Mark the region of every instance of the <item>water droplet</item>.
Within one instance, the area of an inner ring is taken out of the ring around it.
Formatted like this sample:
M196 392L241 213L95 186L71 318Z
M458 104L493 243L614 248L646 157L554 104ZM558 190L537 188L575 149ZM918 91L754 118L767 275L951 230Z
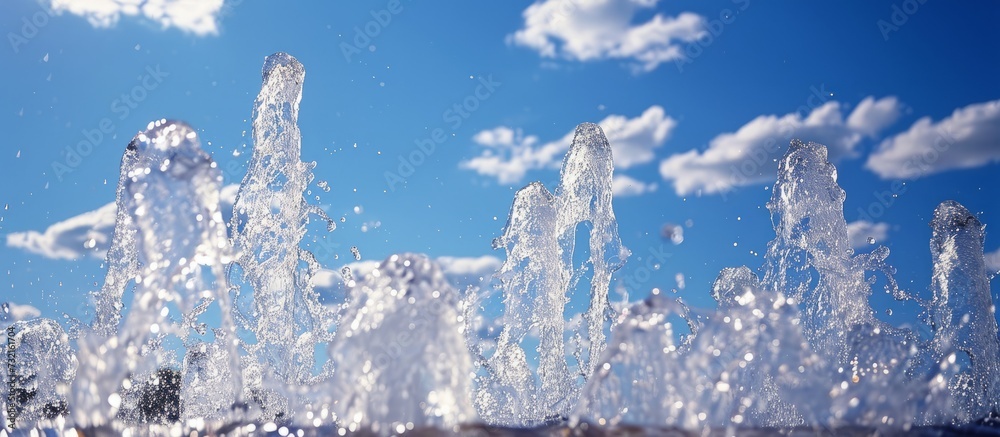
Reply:
M356 246L352 246L350 249L355 259L360 261L361 259L361 255L359 250Z
M684 240L684 232L682 227L678 225L670 223L667 223L662 226L661 231L661 238L671 241L675 245L681 244Z
M328 182L324 180L321 180L317 182L317 186L325 192L330 192L331 188Z
M876 239L873 237L868 237L867 240L868 244L872 245L876 244Z

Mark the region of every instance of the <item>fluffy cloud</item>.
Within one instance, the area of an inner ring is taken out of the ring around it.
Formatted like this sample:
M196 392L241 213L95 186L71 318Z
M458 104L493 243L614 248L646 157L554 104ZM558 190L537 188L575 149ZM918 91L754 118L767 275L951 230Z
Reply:
M876 100L874 97L870 96L862 100L847 118L847 126L860 133L870 137L876 137L881 131L894 123L899 119L902 110L902 106L896 98L892 96Z
M956 109L951 115L936 123L929 117L920 118L908 130L883 141L867 160L866 167L885 179L916 178L948 170L978 167L1000 160L1000 100L989 101Z
M49 226L44 232L31 231L8 234L6 240L8 246L22 249L48 258L73 260L88 255L98 258L103 258L110 245L116 217L116 207L114 203L109 203L95 210L87 212Z
M868 241L868 238L873 238L878 242L883 242L888 239L889 224L882 222L873 223L868 221L860 220L854 222L848 223L847 227L849 239L852 248L859 249L871 246Z
M496 178L501 184L511 184L519 182L528 170L548 167L562 151L562 144L550 143L538 148L534 147L538 140L535 136L524 136L520 130L514 130L508 127L501 126L493 129L480 132L473 137L473 141L484 147L480 156L459 163L460 168L472 170L482 175Z
M217 21L225 0L49 0L51 8L57 13L64 11L84 17L95 27L109 27L115 25L122 16L137 16L156 22L164 28L174 27L200 36L218 33Z
M561 159L572 143L574 132L569 132L558 140L539 145L538 136L524 135L521 131L502 126L479 132L473 137L473 141L480 145L482 150L479 156L460 163L460 168L472 170L482 175L496 178L500 184L512 184L520 182L528 171L549 168L558 168ZM666 115L661 106L651 106L638 117L630 118L620 115L610 115L598 123L604 131L611 145L616 168L624 169L652 161L655 157L655 150L665 143L676 124L674 119Z
M671 156L661 162L660 173L665 180L672 181L677 195L696 193L708 194L725 192L736 187L768 182L775 178L777 163L792 137L827 145L831 161L854 155L859 141L866 136L873 136L897 120L902 104L894 97L887 97L877 100L868 96L845 119L843 103L833 101L826 102L805 114L801 111L782 115L761 115L742 126L736 132L720 134L711 140L705 151L692 150Z
M657 187L657 183L645 183L625 175L615 175L612 182L612 191L615 196L636 196L656 191Z
M6 237L7 246L17 248L52 259L74 260L87 256L103 259L110 247L116 219L116 204L112 202L98 208L56 223L50 226L44 232L32 231L10 233ZM220 193L220 202L224 219L228 224L238 186L234 184L223 187Z
M682 46L697 39L706 32L706 18L686 11L672 18L656 12L648 21L637 23L636 16L654 8L660 0L539 0L532 4L522 13L524 20L523 27L507 37L507 43L529 48L548 58L562 58L579 61L590 61L608 59L619 59L628 61L636 72L646 72L654 70L662 63L684 57Z
M479 287L489 283L493 274L501 267L501 261L496 257L487 255L478 257L454 257L444 256L433 259L439 266L446 279L458 290L462 291L471 286ZM312 284L324 295L342 296L345 290L344 277L338 270L323 269L312 278ZM382 261L370 260L350 262L344 266L350 268L352 278L357 281L367 276L380 265Z
M991 274L993 273L1000 272L1000 249L997 249L996 251L984 254L987 271L987 274Z
M487 255L478 257L448 257L444 256L434 259L441 267L444 274L451 284L462 292L470 286L479 287L483 286L492 280L492 276L501 266L502 262L496 257Z
M7 322L11 323L39 317L42 313L36 308L29 305L21 305L10 302L5 302L0 305L0 322Z

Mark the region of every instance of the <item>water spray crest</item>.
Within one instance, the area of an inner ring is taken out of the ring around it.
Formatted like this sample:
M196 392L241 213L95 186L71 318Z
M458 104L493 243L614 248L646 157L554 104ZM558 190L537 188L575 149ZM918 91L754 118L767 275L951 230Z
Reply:
M935 210L931 225L933 232L930 246L933 262L932 290L934 295L930 310L935 330L932 355L935 361L955 365L954 373L946 384L956 395L950 406L956 410L959 421L975 420L988 414L1000 398L1000 345L997 341L998 328L993 309L993 303L983 255L984 225L962 205L953 201L944 201Z
M678 314L677 309L663 308L656 296L629 309L615 329L611 347L587 388L575 416L602 424L642 423L689 428L748 426L858 425L899 427L953 421L964 423L987 415L996 405L997 333L983 261L981 224L955 202L944 202L935 214L932 253L935 258L935 301L931 309L939 326L932 347L913 332L891 326L874 318L868 300L871 290L864 273L875 269L890 275L887 282L894 287L890 268L884 265L888 249L855 256L849 247L843 211L844 191L836 184L836 170L827 160L826 148L817 144L794 141L780 163L769 207L777 237L768 246L762 281L747 267L723 269L711 290L719 305L718 311L701 314L696 321L684 316L697 333L678 347L663 338L672 336L670 323L648 323L656 315ZM956 353L980 357L956 368ZM643 383L650 380L669 381L665 387ZM951 286L963 291L960 298L947 291ZM895 289L894 296L907 298Z
M329 386L334 398L333 410L345 426L363 426L391 430L406 424L444 429L478 420L471 396L472 363L466 349L459 310L459 294L446 280L438 265L423 255L402 254L389 256L364 281L351 289L350 302L346 308L338 338L330 348L330 358L338 367Z
M611 274L623 264L629 253L621 243L613 210L611 186L613 167L611 148L601 128L590 122L578 126L571 146L563 162L559 184L554 195L538 182L532 183L517 192L502 236L494 242L494 248L505 248L507 258L498 275L504 295L504 326L493 355L485 362L486 376L480 385L477 397L480 413L490 423L512 426L534 425L568 417L577 401L581 384L571 371L575 366L577 375L589 376L605 346L605 323L610 322L612 313L608 297ZM575 333L574 355L579 365L571 366L565 353L565 334L570 328L564 318L565 308L575 284L588 272L592 272L588 298L590 305L582 317L584 323ZM528 365L523 345L532 327L538 331L538 370L534 377ZM588 248L575 248L578 228L582 224L589 225ZM589 256L581 265L574 265L574 252L586 249Z
M263 408L265 418L286 415L310 400L295 393L328 377L334 370L329 363L317 373L316 349L332 341L337 309L323 305L310 280L320 268L313 254L300 247L310 214L316 214L329 223L333 223L320 209L306 204L304 193L312 179L312 164L301 162L301 137L297 122L305 71L301 63L288 54L278 53L265 58L261 89L253 105L253 150L247 170L237 194L230 227L237 260L228 277L234 286L238 308L249 308L236 313L243 345L249 354L245 360L246 394Z
M174 340L187 350L197 350L209 344L196 338L208 334L198 318L216 301L222 315L222 324L213 333L214 343L229 370L239 369L237 352L232 341L233 330L227 293L224 286L224 265L231 257L219 201L221 173L209 155L201 150L195 130L181 122L159 120L151 123L130 142L123 157L117 198L118 214L108 262L108 280L98 296L93 330L80 337L80 370L74 383L74 416L79 424L99 425L107 422L107 417L100 413L110 404L112 417L116 414L127 422L145 420L138 410L128 408L137 405L142 392L127 390L133 380L138 383L157 376L165 368L182 367L174 352L164 345ZM240 377L237 371L234 376L223 379L213 378L203 382L218 384L212 397L219 408L227 407L240 398ZM122 325L118 326L124 291L131 279L135 280L133 303ZM106 355L118 356L120 360L108 361ZM193 372L183 371L193 380Z

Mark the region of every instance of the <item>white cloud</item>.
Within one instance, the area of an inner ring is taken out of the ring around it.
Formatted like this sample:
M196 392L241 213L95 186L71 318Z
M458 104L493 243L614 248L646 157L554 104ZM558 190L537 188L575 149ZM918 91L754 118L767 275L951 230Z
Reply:
M657 183L645 183L625 175L614 175L612 183L612 191L614 196L636 196L656 191L657 187Z
M481 155L460 163L460 168L472 170L482 175L496 178L500 184L512 184L522 181L527 171L558 167L561 159L572 143L574 132L569 132L558 140L539 145L539 138L508 127L501 126L496 128L479 132L473 137L473 141L482 146ZM655 157L655 150L666 142L677 122L666 114L662 107L653 105L636 118L630 118L620 115L610 115L598 123L604 131L610 143L616 168L624 169L652 161Z
M456 257L444 256L433 259L439 266L446 279L458 290L463 291L469 286L481 286L490 282L492 276L500 267L502 262L494 256L487 255L478 257ZM323 269L312 277L312 283L316 288L328 293L332 291L342 293L344 289L344 277L339 270ZM359 281L367 276L380 265L382 261L372 260L365 260L352 262L345 265L351 270L351 276L355 281Z
M851 247L855 249L859 249L871 246L867 239L874 238L876 242L881 243L888 239L889 224L882 222L873 223L868 221L860 220L846 224L847 228L849 240Z
M10 302L5 302L1 305L6 305L6 311L0 311L0 322L14 322L26 320L38 317L42 314L39 309L29 305L21 305Z
M6 237L6 246L17 248L52 259L73 260L88 256L103 260L110 246L116 219L117 207L112 201L95 210L89 211L56 223L50 226L44 232L30 231L9 233ZM227 224L231 216L233 203L239 185L233 184L223 187L220 191L220 203Z
M901 105L895 97L887 97L876 100L870 97L863 100L845 120L843 105L833 100L814 108L806 115L796 112L783 115L761 115L742 126L736 132L720 134L711 140L705 151L692 150L671 156L661 162L660 173L665 180L672 181L677 195L696 193L710 194L728 191L733 188L772 181L776 176L777 164L792 137L827 145L831 162L855 154L857 145L864 136L873 136L896 120L899 114Z
M313 287L325 289L337 287L343 283L343 277L340 272L329 269L320 269L311 277L310 282Z
M874 97L870 96L862 100L852 112L847 119L847 125L856 131L871 137L875 137L883 130L894 123L899 119L902 110L902 106L898 99L892 96L876 100Z
M238 193L240 186L239 184L230 184L221 188L219 193L220 199L220 204L224 209L230 209L235 202L235 198Z
M544 168L549 166L563 150L561 144L551 143L537 149L533 147L538 139L534 136L525 137L521 131L502 126L493 129L480 132L473 137L473 141L485 147L479 156L460 163L460 168L473 170L482 175L494 177L502 184L512 184L520 181L528 170Z
M662 106L651 106L638 117L630 119L620 115L610 115L598 123L605 132L611 145L616 168L626 169L641 164L653 161L655 157L654 150L664 144L677 123L673 118L666 116ZM567 151L572 141L572 135L568 135L562 139Z
M920 118L908 130L883 141L867 160L866 167L885 179L900 178L916 178L948 170L978 167L1000 161L1000 99L956 109L951 115L936 123L929 117Z
M103 258L110 244L116 218L116 207L114 203L109 203L95 210L87 212L49 226L44 232L30 231L7 234L7 246L24 249L29 252L41 255L47 258L72 260L88 255L98 258Z
M486 276L490 275L499 269L502 263L497 257L487 255L478 257L456 257L444 256L436 258L435 261L441 266L442 272L446 275L467 275Z
M502 261L494 256L487 255L478 257L450 257L444 256L436 258L435 261L440 265L445 276L448 280L457 290L462 291L466 290L469 286L478 287L486 286L492 279L492 275L501 268Z
M607 59L619 59L629 61L635 72L648 72L657 68L660 64L684 57L682 45L693 41L706 33L706 18L686 11L673 18L656 12L648 21L637 23L637 15L655 8L659 0L538 0L522 12L524 20L523 27L507 37L507 43L531 48L545 58L562 58L579 61L591 61Z
M86 18L94 27L110 27L115 25L122 16L132 17L137 16L156 22L164 28L174 27L200 36L218 33L218 17L223 8L224 0L49 0L51 8L58 13L65 11Z
M993 252L987 253L984 256L988 275L993 273L1000 272L1000 249Z
M357 261L349 263L345 266L350 269L350 275L354 280L358 281L367 276L381 264L381 261L375 260L366 260L362 261ZM343 276L341 276L341 281L347 279ZM343 267L340 271L343 273Z

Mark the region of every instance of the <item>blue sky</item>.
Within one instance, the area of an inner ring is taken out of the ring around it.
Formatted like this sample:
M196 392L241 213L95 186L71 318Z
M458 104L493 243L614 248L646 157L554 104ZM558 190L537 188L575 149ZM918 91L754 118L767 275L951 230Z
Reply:
M712 307L709 286L722 267L744 265L757 268L773 232L766 207L774 164L791 136L828 144L847 195L845 210L863 251L867 235L888 246L900 283L912 293L927 297L930 280L929 219L936 204L951 198L964 204L988 225L985 247L993 270L1000 269L1000 241L992 229L1000 224L997 175L1000 152L1000 28L1000 6L984 3L962 7L932 0L831 3L780 1L545 0L508 2L411 2L146 1L132 9L115 0L9 0L0 4L0 125L5 133L0 149L0 231L7 239L0 249L0 299L37 307L45 317L81 316L86 295L104 280L99 250L107 233L108 203L113 201L121 154L131 137L153 119L183 119L199 130L203 144L226 172L226 184L237 183L249 156L249 121L264 56L281 50L296 56L307 68L300 118L304 161L316 161L315 180L329 182L329 193L314 185L307 198L345 221L330 235L314 229L309 240L327 238L320 262L338 270L356 245L367 262L408 250L442 258L454 274L483 274L498 266L489 242L501 232L515 190L536 179L553 188L569 134L581 121L601 122L616 152L618 193L614 205L624 243L634 254L618 278L641 278L630 299L646 296L651 288L675 289L690 305ZM898 323L915 312L915 304L894 304L878 293L872 301L883 319ZM664 224L683 226L684 241L676 245L660 237ZM927 158L938 132L949 132L947 152ZM400 173L401 160L415 165L403 182L388 183L386 172ZM431 154L421 152L416 142L433 139L436 128L442 131ZM653 251L665 259L656 271L643 270ZM891 305L905 309L889 316L880 311ZM915 159L925 164L920 169L905 164Z

